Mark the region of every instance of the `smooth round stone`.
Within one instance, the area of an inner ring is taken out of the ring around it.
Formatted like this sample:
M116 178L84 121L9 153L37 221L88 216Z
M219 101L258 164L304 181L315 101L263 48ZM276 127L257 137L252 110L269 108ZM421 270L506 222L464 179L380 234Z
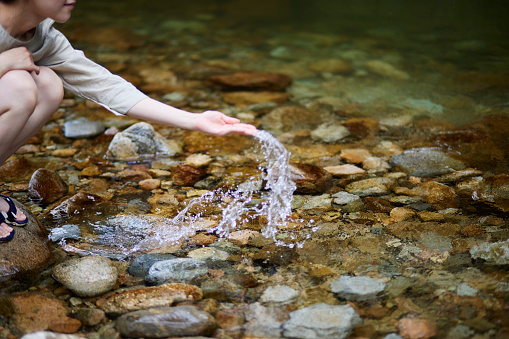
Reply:
M128 273L136 277L145 277L148 273L151 266L155 263L159 261L167 260L172 259L177 259L174 255L162 253L146 253L138 256L131 264L128 269Z
M178 259L173 259L155 262L150 268L146 280L150 284L158 285L170 282L184 282L189 283L207 274L208 272L208 267L204 261L187 258L176 258Z
M284 285L280 285L276 286L271 286L267 288L261 296L260 301L264 303L279 303L283 304L285 303L289 303L295 300L299 296L299 291Z
M216 325L215 319L208 313L194 306L186 305L187 306L168 307L156 308L128 313L118 318L116 326L118 330L123 337L136 338L156 338L177 337L206 336L210 335L215 331Z
M354 327L359 325L363 322L360 317L354 309L348 305L337 306L321 303L306 307L290 313L290 319L283 324L283 336L293 338L319 339L326 338L335 338L340 339L348 337Z
M118 272L115 266L113 266L110 259L103 257L82 257L84 258L71 259L55 266L52 271L53 277L68 289L81 297L92 297L100 295L111 290L117 281L118 276Z
M330 286L332 292L347 300L360 301L368 300L375 298L377 294L385 289L385 284L378 281L372 278L366 277L359 277L341 276L340 278L333 281Z

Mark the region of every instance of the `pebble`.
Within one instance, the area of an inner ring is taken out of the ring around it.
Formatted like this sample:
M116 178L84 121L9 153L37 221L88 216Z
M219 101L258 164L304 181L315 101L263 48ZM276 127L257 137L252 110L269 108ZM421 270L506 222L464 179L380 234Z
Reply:
M350 164L346 164L344 165L340 165L323 167L325 168L323 169L330 173L335 177L340 177L344 176L353 177L359 177L365 174L366 172L365 170L354 165Z
M172 259L176 259L175 255L163 253L143 253L135 258L129 266L128 269L128 273L136 277L145 277L148 273L151 266L158 261L160 261Z
M55 266L52 270L53 277L68 289L72 291L77 295L81 297L92 297L100 295L111 290L117 281L118 272L115 266L113 266L110 259L103 257L83 257L81 258L71 259Z
M156 262L151 266L145 279L149 283L155 285L159 285L170 282L179 282L188 283L204 276L208 273L208 267L204 261L188 258L179 258L175 259L172 259Z
M64 123L64 133L65 137L77 139L82 138L87 138L91 137L96 136L104 132L106 126L100 121L90 121L85 118L79 118L74 120L68 121Z
M266 303L283 304L290 303L296 300L299 294L299 291L285 285L279 285L275 286L270 286L265 290L260 298L261 303Z
M372 60L365 63L365 67L370 71L376 74L386 77L401 80L406 80L411 77L405 72L396 68L396 67L384 61L378 60Z
M159 188L161 184L161 180L157 179L145 179L138 182L139 187L145 190L153 190Z
M343 159L351 163L357 164L361 164L362 163L369 158L373 156L372 155L368 150L359 148L357 149L346 149L341 151L340 156Z
M106 320L106 316L104 311L100 309L92 308L79 308L76 313L76 317L83 325L88 326L95 326L101 323Z
M317 128L310 133L313 139L328 143L334 143L339 141L345 138L350 135L350 131L345 127L341 125L322 124Z
M116 324L116 328L122 336L132 338L154 338L177 337L208 336L212 334L217 326L214 318L208 313L195 306L187 305L182 306L155 308L127 313L118 318Z
M333 281L330 286L332 292L338 295L338 296L347 300L360 301L370 300L376 298L376 295L384 290L386 286L385 284L375 279L363 276L356 277L342 276L341 277Z
M323 338L340 339L345 338L349 336L353 328L361 324L362 320L355 310L348 305L337 306L323 303L319 303L290 313L290 319L283 324L283 336L292 338L319 339Z
M348 192L360 196L360 197L371 196L385 195L390 193L390 188L394 185L395 181L389 178L370 178L361 180L348 184L344 189Z

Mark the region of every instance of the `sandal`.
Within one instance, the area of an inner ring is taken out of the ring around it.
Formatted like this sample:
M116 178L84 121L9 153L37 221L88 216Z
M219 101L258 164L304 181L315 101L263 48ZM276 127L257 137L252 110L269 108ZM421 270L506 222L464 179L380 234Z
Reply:
M13 229L10 234L4 237L0 237L0 242L6 242L10 240L14 237L15 232L14 229ZM3 214L0 214L0 226L2 223L6 223L7 225L5 218Z
M3 220L2 222L4 222L10 225L19 226L24 226L28 223L28 219L26 216L24 220L20 221L16 220L17 216L17 209L12 199L7 196L0 194L0 197L4 199L8 204L9 205L9 209L6 213L5 211L0 212L0 215ZM1 242L1 237L0 240Z

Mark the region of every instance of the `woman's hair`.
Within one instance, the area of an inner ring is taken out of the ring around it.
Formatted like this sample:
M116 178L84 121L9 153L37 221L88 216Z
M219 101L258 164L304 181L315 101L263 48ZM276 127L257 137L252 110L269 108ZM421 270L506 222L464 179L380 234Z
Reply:
M0 0L1 3L6 3L6 4L15 2L17 0Z

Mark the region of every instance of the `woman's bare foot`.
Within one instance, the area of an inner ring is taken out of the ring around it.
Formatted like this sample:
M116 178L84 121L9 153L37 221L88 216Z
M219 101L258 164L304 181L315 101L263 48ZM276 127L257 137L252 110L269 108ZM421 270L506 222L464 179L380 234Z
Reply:
M9 211L9 203L2 197L0 197L0 213ZM26 217L22 211L20 210L22 209L17 208L16 218L15 220L21 222L26 219ZM4 224L3 222L1 226L5 225ZM0 235L1 237L1 232Z
M0 226L0 240L1 238L5 238L7 237L12 233L13 229L13 228L8 225L9 224L3 223Z

